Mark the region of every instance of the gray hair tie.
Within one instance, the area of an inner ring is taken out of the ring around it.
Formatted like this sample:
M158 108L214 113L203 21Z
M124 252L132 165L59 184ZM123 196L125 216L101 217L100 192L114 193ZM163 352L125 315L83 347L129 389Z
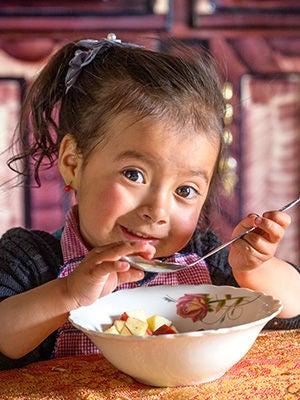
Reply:
M87 39L81 40L75 43L76 46L85 48L86 50L77 49L74 56L69 63L69 68L67 72L65 80L65 84L66 88L65 92L66 94L76 81L83 67L89 64L93 61L97 54L105 53L112 45L121 47L142 48L142 46L130 43L122 43L121 40L117 39L115 33L111 33L106 36L108 37L98 40Z

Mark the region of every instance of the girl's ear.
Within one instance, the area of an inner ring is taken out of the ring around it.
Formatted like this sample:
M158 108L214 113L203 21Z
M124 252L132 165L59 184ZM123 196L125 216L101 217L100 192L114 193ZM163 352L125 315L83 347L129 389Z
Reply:
M82 156L78 152L77 146L74 137L68 133L63 139L60 146L58 160L58 165L60 173L66 184L66 185L70 185L73 190L77 190L78 180L82 164Z

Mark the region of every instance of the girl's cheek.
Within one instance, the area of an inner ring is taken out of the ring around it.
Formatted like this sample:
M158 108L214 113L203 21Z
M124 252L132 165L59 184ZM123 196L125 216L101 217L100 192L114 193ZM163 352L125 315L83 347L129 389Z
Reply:
M136 206L137 198L130 193L119 185L113 185L108 188L101 193L98 198L99 203L103 205L107 210L117 209L121 212L127 212L132 210Z
M184 213L185 212L179 213L179 218L176 218L177 222L176 221L177 228L178 228L183 232L184 232L188 235L189 235L194 232L197 226L199 217L199 211L197 210L193 210L195 211Z
M98 194L99 194L99 199L102 200L109 201L109 199L112 199L120 201L121 200L123 196L122 193L122 189L119 185L115 184L108 184L106 185L101 187Z

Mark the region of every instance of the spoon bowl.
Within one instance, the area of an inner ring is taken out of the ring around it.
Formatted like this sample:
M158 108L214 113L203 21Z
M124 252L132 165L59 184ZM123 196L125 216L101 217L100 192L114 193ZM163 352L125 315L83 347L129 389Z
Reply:
M194 262L188 265L183 265L173 262L169 262L163 261L156 259L152 259L148 260L138 256L124 256L120 259L129 263L133 268L140 269L146 272L158 273L159 272L175 272L181 269L194 265ZM201 260L200 258L195 261L198 262Z

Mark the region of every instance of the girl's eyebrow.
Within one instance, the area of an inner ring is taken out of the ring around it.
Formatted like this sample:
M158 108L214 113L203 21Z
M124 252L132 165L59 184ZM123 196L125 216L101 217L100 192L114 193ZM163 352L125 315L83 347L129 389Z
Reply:
M116 160L121 160L130 158L139 159L148 162L150 162L150 157L147 157L146 155L133 150L128 150L119 154L116 158Z
M125 159L132 158L138 159L143 161L149 163L151 162L151 158L146 156L146 155L133 150L129 150L119 154L116 158L117 161ZM197 176L201 178L205 181L206 185L209 181L209 178L208 174L206 170L189 170L186 175L193 176Z
M203 170L190 170L189 173L193 176L197 176L203 179L207 185L209 182L209 177L207 171Z

